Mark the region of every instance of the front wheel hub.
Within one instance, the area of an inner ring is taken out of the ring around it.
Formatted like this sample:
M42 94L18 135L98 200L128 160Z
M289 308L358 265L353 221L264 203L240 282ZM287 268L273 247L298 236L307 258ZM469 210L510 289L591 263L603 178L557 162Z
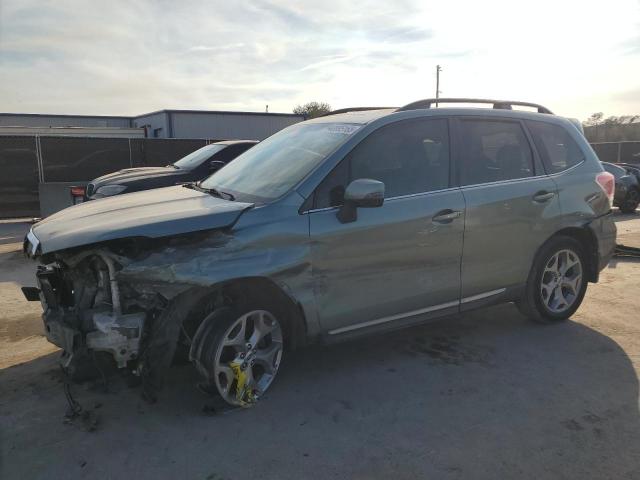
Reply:
M232 323L225 333L216 351L214 369L214 375L216 387L219 393L227 403L244 406L255 402L259 396L263 394L270 385L275 377L281 360L283 348L283 338L281 326L277 320L270 312L263 310L256 310L245 314Z

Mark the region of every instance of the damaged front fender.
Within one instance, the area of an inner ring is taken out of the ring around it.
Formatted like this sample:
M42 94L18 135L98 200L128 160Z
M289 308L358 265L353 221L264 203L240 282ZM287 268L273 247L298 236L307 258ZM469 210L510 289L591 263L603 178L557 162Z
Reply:
M270 223L267 232L262 224L257 229L253 222L255 210L246 213L233 228L191 235L155 247L143 257L131 261L118 272L118 280L147 295L158 293L169 300L193 288L207 288L242 279L259 278L267 279L276 285L302 308L306 322L306 330L312 337L319 333L313 294L308 227L308 217L299 215L276 224Z
M87 351L109 352L119 367L125 367L142 374L145 391L151 395L161 387L164 372L171 362L185 321L191 316L198 316L196 306L216 301L216 292L229 285L245 282L253 288L276 288L286 295L301 313L296 319L306 323L298 330L313 337L318 331L313 298L307 216L295 215L279 221L266 223L253 211L248 211L233 227L163 237L119 239L84 248L79 247L43 256L49 262L38 275L45 312L43 316L50 340L72 356ZM264 278L268 283L254 281Z

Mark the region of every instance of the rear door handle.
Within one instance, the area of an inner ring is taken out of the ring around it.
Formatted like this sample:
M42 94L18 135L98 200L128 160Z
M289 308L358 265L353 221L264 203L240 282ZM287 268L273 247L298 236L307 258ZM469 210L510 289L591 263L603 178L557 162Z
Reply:
M550 200L555 196L555 192L540 191L533 196L533 199L535 202L542 203Z
M460 211L455 211L450 209L446 209L439 212L434 216L432 217L432 221L438 223L451 223L455 219L460 217L462 212Z

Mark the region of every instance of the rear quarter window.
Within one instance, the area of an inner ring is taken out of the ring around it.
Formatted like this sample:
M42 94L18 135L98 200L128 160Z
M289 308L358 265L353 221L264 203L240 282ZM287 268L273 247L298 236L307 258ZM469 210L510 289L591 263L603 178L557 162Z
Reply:
M562 172L584 161L585 155L579 146L565 129L561 126L556 125L544 122L532 121L526 121L526 125L530 131L539 154L544 165L546 172L550 174Z

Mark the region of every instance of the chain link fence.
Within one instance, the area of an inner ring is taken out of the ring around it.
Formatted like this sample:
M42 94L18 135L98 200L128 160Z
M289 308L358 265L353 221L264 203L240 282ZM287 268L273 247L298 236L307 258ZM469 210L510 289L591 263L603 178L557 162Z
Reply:
M86 182L105 174L125 168L149 166L163 166L174 162L198 148L220 140L210 139L103 138L89 137L58 137L34 135L32 136L0 136L0 218L21 217L36 217L40 215L39 200L39 184L55 182Z
M37 143L33 137L4 137L0 138L0 218L9 217L36 216L39 210L38 186L39 182L39 160Z
M607 142L591 143L591 145L601 161L613 163L621 163L640 164L640 141L624 141L622 142Z
M125 168L168 165L198 148L219 140L205 139L107 138L85 137L55 137L34 135L30 136L0 136L0 218L39 216L39 184L55 182L86 182L105 174ZM620 142L597 142L591 144L601 161L616 163L640 164L640 141L624 141Z

